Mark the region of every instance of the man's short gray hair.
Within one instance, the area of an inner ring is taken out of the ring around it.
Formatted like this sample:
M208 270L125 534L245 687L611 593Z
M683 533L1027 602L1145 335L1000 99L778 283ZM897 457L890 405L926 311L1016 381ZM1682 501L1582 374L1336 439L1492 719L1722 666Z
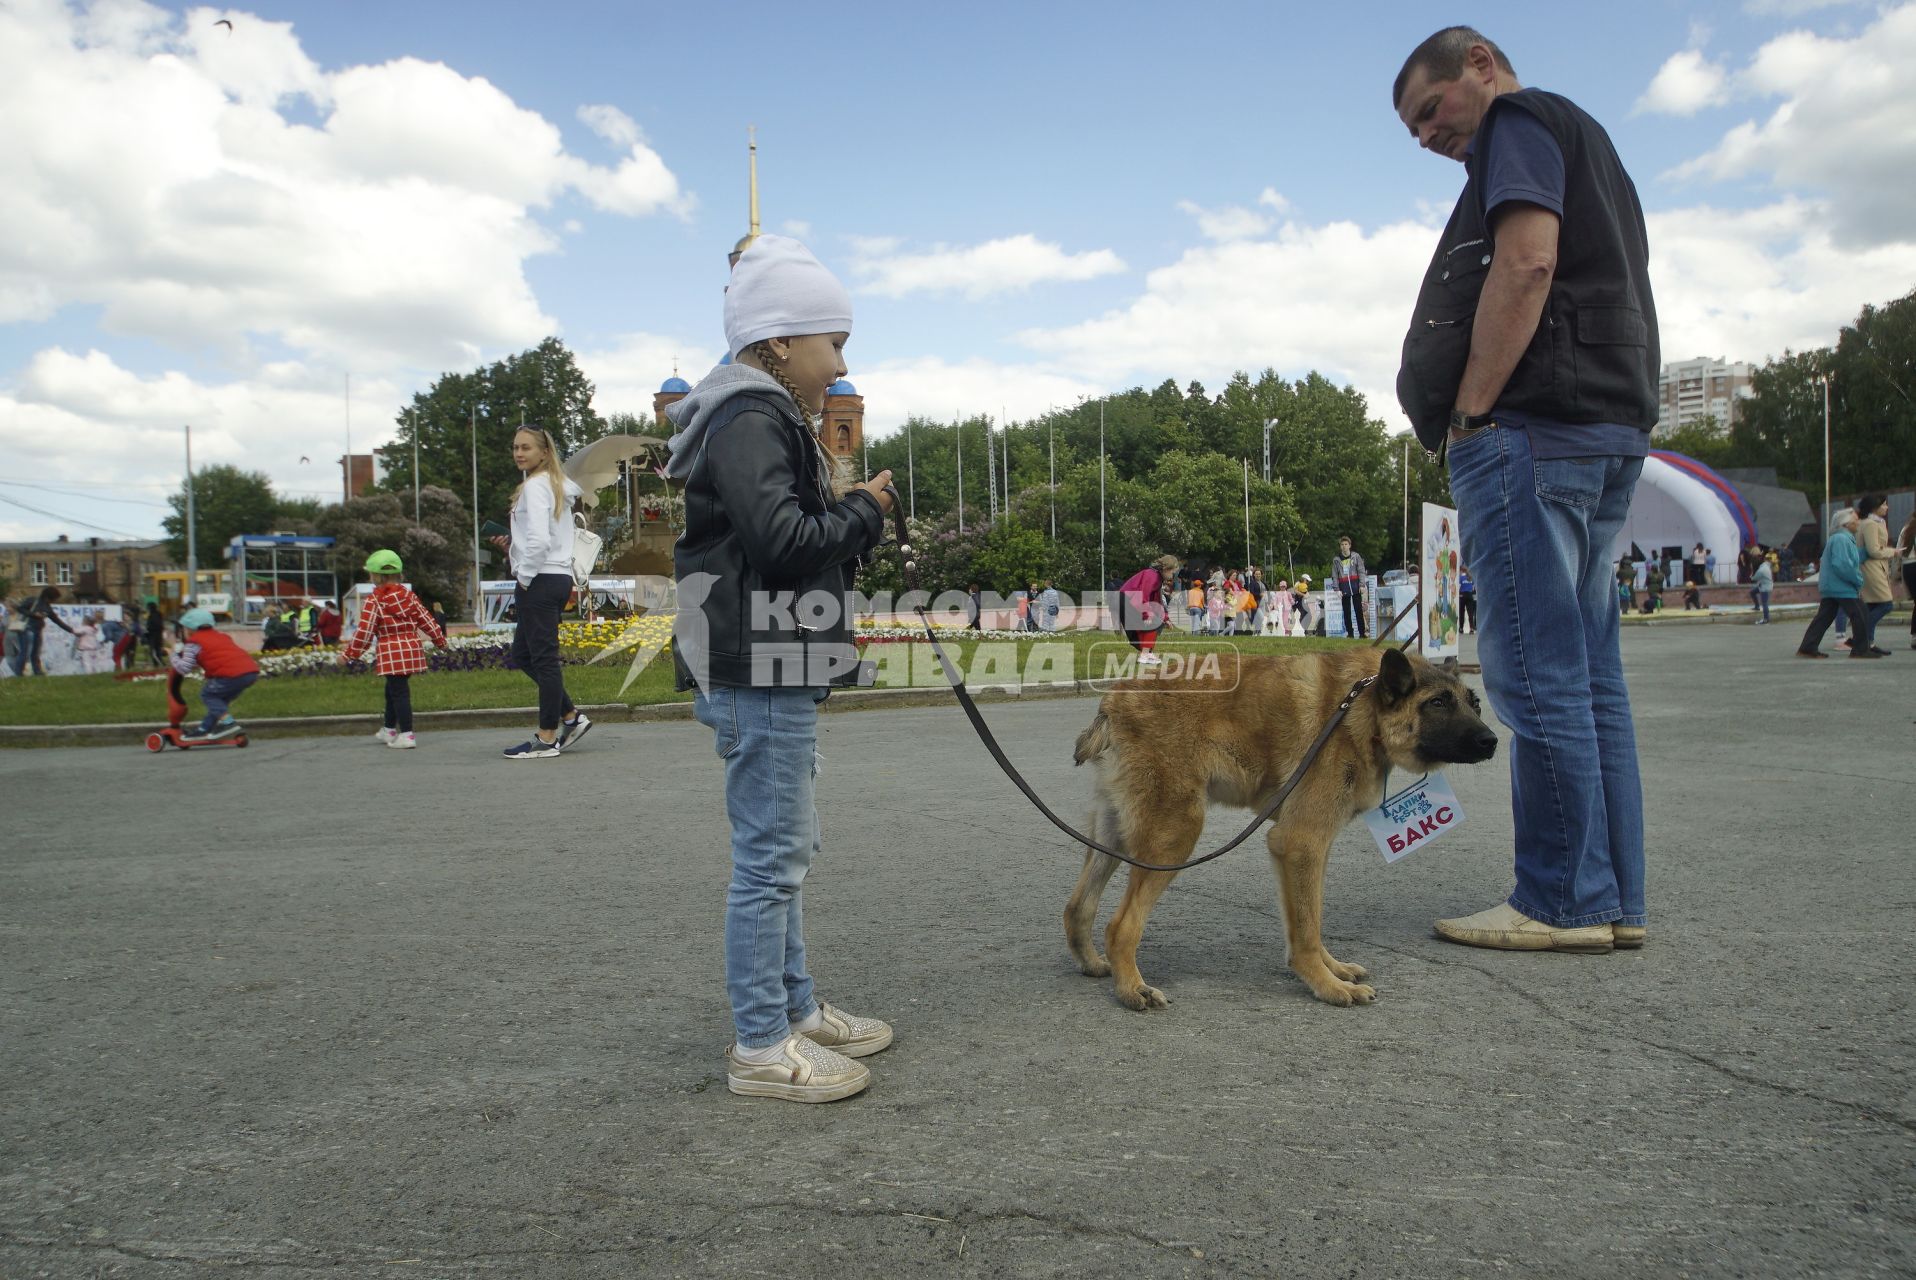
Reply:
M1392 93L1393 111L1401 101L1405 87L1415 69L1424 67L1430 80L1439 83L1453 81L1463 74L1469 50L1473 45L1482 44L1488 48L1500 69L1514 77L1515 72L1508 58L1497 44L1472 27L1462 25L1443 28L1426 39L1412 51L1394 81Z

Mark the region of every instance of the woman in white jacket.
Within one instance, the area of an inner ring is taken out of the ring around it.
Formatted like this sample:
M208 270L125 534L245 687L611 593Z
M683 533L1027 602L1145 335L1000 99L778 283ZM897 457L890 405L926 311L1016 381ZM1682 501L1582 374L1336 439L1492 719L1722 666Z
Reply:
M576 743L592 724L575 706L564 688L558 649L558 623L573 588L574 521L572 517L573 501L584 492L564 476L554 438L540 427L521 426L513 437L512 454L524 479L515 496L510 519L511 539L495 538L495 543L507 545L516 582L514 593L516 624L510 652L513 662L532 678L539 690L539 724L534 737L503 752L505 758L518 760L553 757Z

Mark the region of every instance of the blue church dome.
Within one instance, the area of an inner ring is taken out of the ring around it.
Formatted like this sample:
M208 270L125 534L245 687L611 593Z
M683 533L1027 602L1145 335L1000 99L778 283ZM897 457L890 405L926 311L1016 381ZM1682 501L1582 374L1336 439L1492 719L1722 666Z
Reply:
M659 388L660 393L689 393L692 388L687 381L677 376L673 376L665 381Z
M854 385L845 379L839 379L828 388L827 394L833 396L854 396L858 394Z

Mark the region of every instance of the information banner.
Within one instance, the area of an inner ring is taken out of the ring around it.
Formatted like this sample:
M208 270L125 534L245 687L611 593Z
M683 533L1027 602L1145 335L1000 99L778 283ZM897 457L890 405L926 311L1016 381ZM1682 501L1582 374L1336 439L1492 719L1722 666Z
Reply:
M1422 507L1422 529L1420 583L1422 595L1420 603L1421 632L1420 651L1427 660L1458 656L1460 542L1457 511L1425 502Z

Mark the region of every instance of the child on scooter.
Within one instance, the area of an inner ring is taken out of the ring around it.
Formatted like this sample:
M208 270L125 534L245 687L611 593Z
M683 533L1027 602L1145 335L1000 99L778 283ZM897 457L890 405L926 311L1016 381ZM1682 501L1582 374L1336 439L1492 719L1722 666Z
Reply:
M230 638L215 628L213 614L205 608L192 608L182 615L179 625L182 641L172 655L172 667L184 676L199 670L206 674L200 694L207 711L198 727L184 731L178 740L185 745L222 739L241 732L241 727L230 714L230 705L259 678L260 669L255 661Z

